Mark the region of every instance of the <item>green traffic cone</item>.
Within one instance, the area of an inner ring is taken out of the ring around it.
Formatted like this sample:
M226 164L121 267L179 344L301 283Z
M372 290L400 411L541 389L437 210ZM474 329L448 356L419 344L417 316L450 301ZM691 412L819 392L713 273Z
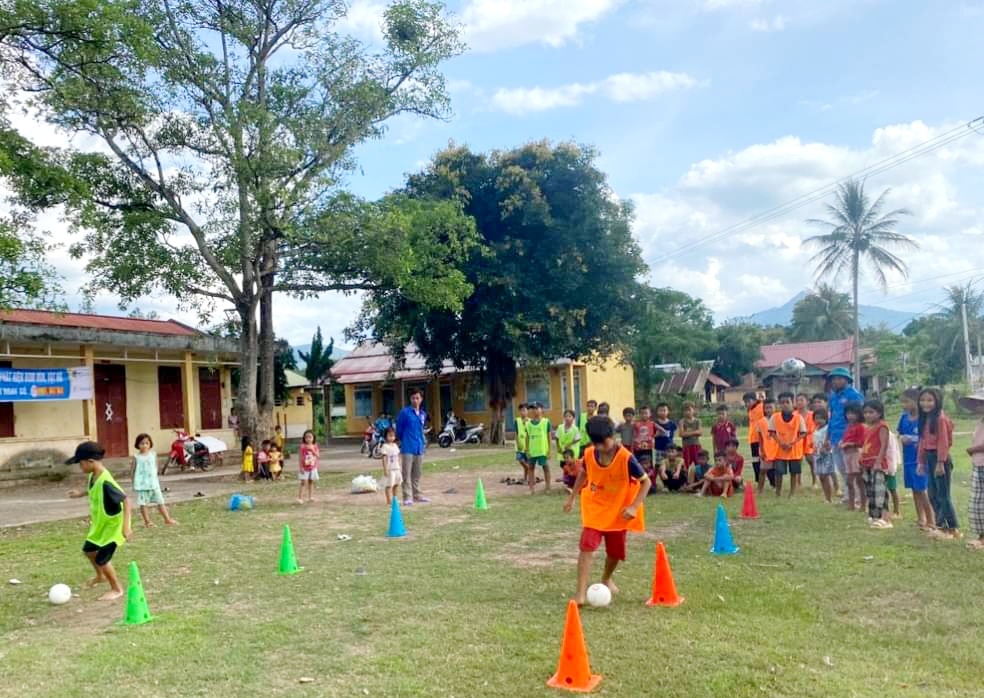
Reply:
M143 589L138 567L136 561L131 561L129 568L129 575L125 616L123 620L123 625L137 625L147 623L153 619L150 612Z
M479 478L477 483L475 497L475 509L478 511L487 511L489 508L482 480Z
M300 572L303 568L298 566L296 558L289 525L285 524L284 528L282 545L281 546L279 568L279 574L284 575L291 575Z

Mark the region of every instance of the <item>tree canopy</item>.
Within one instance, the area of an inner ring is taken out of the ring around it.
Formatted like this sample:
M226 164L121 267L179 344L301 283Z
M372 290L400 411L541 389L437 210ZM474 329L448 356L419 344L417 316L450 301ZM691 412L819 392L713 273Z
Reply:
M32 231L23 218L12 216L0 222L0 310L12 308L37 308L54 309L64 307L61 298L62 291L58 274L46 261L48 248L43 239Z
M790 339L797 342L819 341L841 339L851 336L853 322L850 296L837 290L828 284L820 284L817 289L811 292L794 306L792 321L789 332Z
M584 359L628 349L627 329L636 320L641 290L635 278L645 269L631 231L632 206L615 198L602 172L595 166L596 151L570 143L535 142L516 149L480 154L456 145L438 154L424 171L410 177L402 193L413 200L457 202L474 221L480 243L459 258L459 267L473 291L459 311L424 305L404 294L382 289L371 291L358 334L387 342L398 354L412 340L434 369L447 359L459 367L471 366L484 372L491 406L499 412L514 395L517 364L544 364L562 358Z
M332 356L334 349L334 338L330 339L329 344L325 347L320 325L313 337L309 352L299 352L301 358L305 363L305 376L313 385L327 376L334 363Z
M715 337L716 347L704 357L715 361L714 372L733 385L738 385L744 375L754 370L755 363L761 358L760 347L766 343L766 331L758 325L741 322L729 322L715 328Z

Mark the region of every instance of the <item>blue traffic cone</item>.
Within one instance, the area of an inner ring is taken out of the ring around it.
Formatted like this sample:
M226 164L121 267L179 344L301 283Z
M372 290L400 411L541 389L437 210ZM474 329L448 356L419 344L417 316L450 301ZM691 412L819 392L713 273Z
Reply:
M719 503L716 514L714 544L710 552L716 555L733 555L738 553L740 549L733 541L728 522L727 514L723 504Z
M403 537L406 536L406 530L397 497L393 496L392 503L390 521L387 536L393 538Z

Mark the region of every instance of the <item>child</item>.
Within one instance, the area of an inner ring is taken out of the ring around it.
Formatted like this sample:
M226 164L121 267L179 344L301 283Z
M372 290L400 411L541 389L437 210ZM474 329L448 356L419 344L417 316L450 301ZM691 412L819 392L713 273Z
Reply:
M517 432L516 441L516 460L521 466L523 470L523 481L529 484L531 475L527 452L528 445L527 440L527 431L529 407L526 403L521 403L518 407L519 416L516 422L516 428Z
M694 405L688 402L683 405L683 418L680 424L680 431L683 447L682 452L685 463L688 467L696 462L697 454L703 450L700 443L700 438L702 434L702 426L700 421L696 416L696 410Z
M307 488L307 503L314 502L313 494L315 483L320 479L318 470L320 457L320 449L316 442L313 430L306 430L302 437L302 443L299 450L299 491L297 501L301 505L305 501L303 495Z
M563 424L557 427L555 431L555 439L558 453L562 454L569 449L571 450L578 449L581 438L580 432L575 424L575 413L571 410L565 410L563 414Z
M866 492L861 479L860 456L861 449L864 445L864 432L862 404L851 402L844 406L845 417L848 425L840 444L843 455L847 495L847 508L851 511L855 510L855 502L856 496L860 500L859 507L863 511L866 507Z
M865 425L863 445L859 458L868 506L869 524L872 528L883 529L893 528L892 524L887 518L887 492L885 480L888 467L887 458L890 435L889 429L884 420L884 406L879 400L868 400L863 407L863 416Z
M737 431L736 426L729 418L729 413L727 405L722 404L716 408L717 420L711 427L714 455L726 452L729 444L732 440L737 439Z
M705 477L711 468L709 462L710 454L705 450L701 450L697 455L694 463L687 468L687 473L688 483L684 490L688 492L696 492L702 488Z
M965 409L981 417L976 426L972 439L971 446L967 449L967 453L972 459L970 514L971 528L976 538L968 543L968 548L975 550L984 550L984 395L978 393L960 399L960 406Z
M402 485L403 480L400 453L400 449L397 443L395 428L389 427L384 434L384 442L380 448L380 458L383 463L383 471L384 475L383 482L387 505L391 505L394 497L398 497L398 487Z
M735 490L743 490L743 476L744 458L739 454L740 443L735 437L727 445L725 452L726 459L734 475L734 484Z
M773 461L774 483L777 496L781 496L784 476L788 473L790 477L790 497L794 496L801 477L804 438L807 434L805 419L794 411L795 396L790 392L784 392L779 395L780 411L772 415L769 421L769 436L776 441L777 447Z
M270 459L269 463L270 473L273 480L279 481L281 478L283 467L283 454L281 448L275 443L271 445L269 453Z
M596 417L588 421L587 433L592 446L585 450L584 468L578 475L571 493L564 506L565 513L572 510L576 496L580 495L582 526L578 564L577 592L575 600L578 605L585 604L594 553L605 541L606 560L602 581L615 596L619 590L612 578L619 563L625 560L627 531L641 532L645 531L643 502L650 486L649 478L631 453L616 443L613 426L608 418Z
M750 430L754 430L756 434L756 442L758 447L757 451L761 460L760 469L756 471L758 483L758 492L760 496L764 491L766 480L773 487L775 482L775 476L773 469L778 449L778 443L770 432L770 421L775 411L776 402L772 399L768 398L762 402L762 416L754 425L750 425Z
M735 490L733 485L735 477L734 473L728 463L725 454L719 454L715 459L715 466L709 469L703 479L703 484L701 489L696 496L703 496L708 495L726 498L731 496Z
M564 486L568 493L572 493L577 476L581 469L582 465L575 457L574 450L569 448L563 451L562 469L563 473L562 477Z
M141 516L146 527L153 527L153 523L149 518L148 507L156 505L166 525L172 526L178 523L171 517L165 504L158 477L157 453L153 450L153 442L149 434L143 433L138 435L135 441L135 447L138 452L135 456L131 470L131 474L133 488L137 493Z
M919 389L909 389L904 392L901 399L903 411L900 417L897 429L902 446L904 486L911 491L917 517L917 526L926 532L935 526L935 516L928 496L928 476L917 472L919 433L919 410L918 405Z
M544 474L545 492L549 493L551 488L550 472L549 465L551 426L550 421L543 418L543 407L541 403L532 404L533 418L527 423L527 437L528 447L527 456L530 464L529 479L529 486L531 495L535 492L536 476L536 466L541 467Z
M760 482L761 464L761 437L760 430L756 428L764 416L764 403L760 401L756 393L749 391L742 396L747 411L748 431L748 442L749 442L755 481Z
M666 457L659 466L659 476L663 484L668 491L674 492L682 490L687 483L687 471L679 447L674 444L670 444L666 450Z
M943 394L939 389L931 388L922 390L919 396L920 418L917 458L917 473L928 475L929 495L935 515L935 528L928 533L935 538L961 538L958 523L950 492L953 465L949 455L952 444L953 424L943 411Z
M828 434L825 441L829 442L829 421L830 415L828 407L827 396L821 393L817 393L812 396L811 401L812 411L815 413L821 411L825 412L827 416ZM840 497L840 490L841 484L837 477L837 466L836 459L834 459L834 473L831 474L830 479L833 489L833 497ZM831 456L833 460L833 449L831 449Z
M658 463L665 459L667 454L668 449L673 442L677 426L669 417L669 405L666 403L659 403L656 409L656 418L654 422L656 429L656 435L654 441L654 450L653 457L654 463Z
M254 459L253 442L250 437L244 435L243 440L244 445L242 455L241 479L245 481L253 480L254 474Z
M579 457L583 454L584 450L590 445L587 438L587 422L593 417L597 415L598 404L596 400L591 399L586 402L586 411L579 414L577 425L579 430L583 437L579 449Z
M617 426L616 431L617 438L622 446L630 450L633 450L634 432L635 409L628 407L623 410L623 422Z
M86 584L86 588L93 588L105 580L111 589L100 597L101 602L120 599L124 593L111 562L114 552L132 536L131 521L131 504L125 493L102 463L105 451L99 443L85 442L77 446L74 456L66 461L66 465L78 464L87 477L86 491L74 490L68 493L73 499L88 496L90 505L90 524L82 550L89 559L95 571L95 577Z
M265 480L270 480L271 477L269 465L270 461L270 448L273 443L269 440L262 440L260 449L256 455L256 479Z
M834 495L833 477L836 470L831 446L829 442L827 425L829 418L826 410L821 409L812 411L815 428L812 436L814 448L814 464L815 472L819 479L826 503L832 503Z
M803 447L804 457L807 463L811 473L811 486L813 490L817 489L817 477L815 471L815 461L813 443L813 433L815 429L815 425L809 398L805 393L800 393L796 395L796 413L803 417L806 428L806 434L803 440Z
M284 449L285 439L280 425L275 426L275 434L272 440L273 444L276 445L277 449L282 453Z
M640 419L633 422L633 428L629 447L646 472L653 466L656 440L657 428L651 417L651 409L647 406L642 406L640 410Z

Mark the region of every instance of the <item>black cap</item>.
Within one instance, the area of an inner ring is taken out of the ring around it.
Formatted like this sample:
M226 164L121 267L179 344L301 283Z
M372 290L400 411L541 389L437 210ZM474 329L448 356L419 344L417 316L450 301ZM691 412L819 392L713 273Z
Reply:
M84 460L101 460L105 454L105 449L98 443L90 441L81 443L77 447L73 457L65 461L66 465L76 464Z

